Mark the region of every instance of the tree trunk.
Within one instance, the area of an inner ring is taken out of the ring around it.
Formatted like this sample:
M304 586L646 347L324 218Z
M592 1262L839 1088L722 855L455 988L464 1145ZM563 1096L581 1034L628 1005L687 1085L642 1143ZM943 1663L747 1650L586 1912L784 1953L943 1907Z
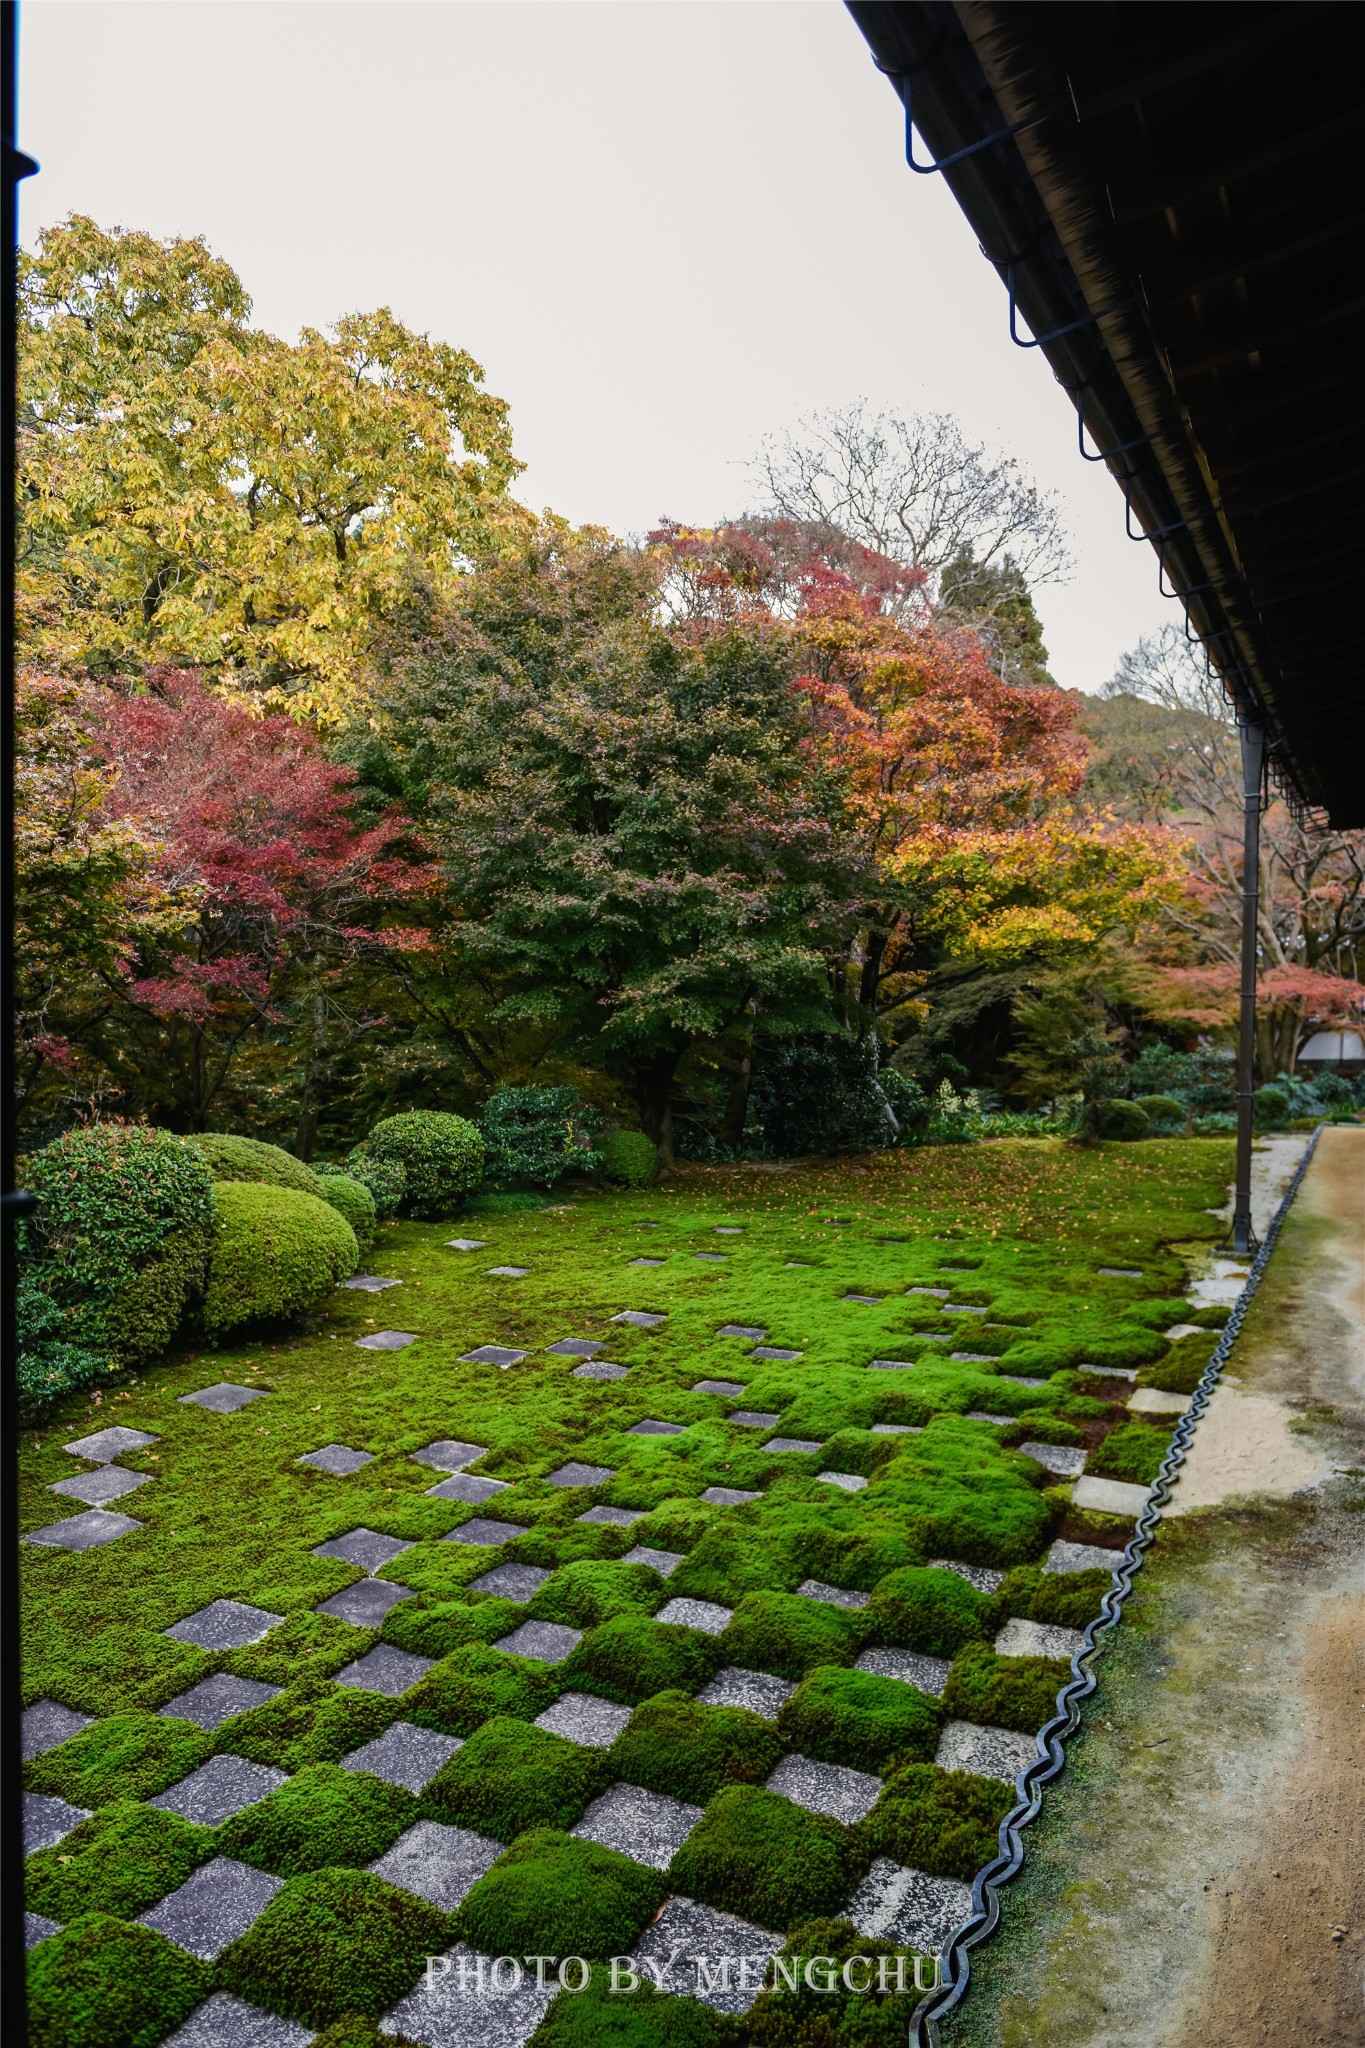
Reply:
M307 1007L307 1035L305 1068L294 1147L295 1155L304 1162L310 1161L313 1155L327 1074L325 1047L325 1003L321 982L315 968L312 990Z
M742 1143L752 1076L754 1024L751 1018L746 1026L741 1043L741 1057L728 1086L721 1124L722 1143L733 1152L737 1152Z
M634 1086L643 1129L655 1143L660 1169L670 1168L674 1163L671 1089L682 1052L680 1048L658 1051L647 1061L637 1064L634 1071Z
M885 930L874 928L868 933L863 964L859 982L859 1004L865 1012L875 1015L881 967L889 936Z

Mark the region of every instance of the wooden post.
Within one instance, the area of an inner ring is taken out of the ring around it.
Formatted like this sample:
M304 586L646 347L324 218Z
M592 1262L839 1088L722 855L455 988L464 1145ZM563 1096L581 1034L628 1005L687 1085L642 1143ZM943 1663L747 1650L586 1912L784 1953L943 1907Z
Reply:
M1265 752L1265 730L1262 724L1244 720L1239 723L1244 792L1243 903L1241 949L1240 1023L1236 1081L1237 1135L1234 1204L1231 1238L1233 1252L1248 1253L1258 1248L1251 1215L1251 1160L1255 1081L1255 1011L1257 976L1260 818L1262 781Z

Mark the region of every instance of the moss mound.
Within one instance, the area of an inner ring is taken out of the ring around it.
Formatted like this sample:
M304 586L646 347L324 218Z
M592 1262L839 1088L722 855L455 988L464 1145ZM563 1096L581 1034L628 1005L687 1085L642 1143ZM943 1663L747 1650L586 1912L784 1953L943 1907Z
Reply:
M445 1765L426 1788L426 1805L441 1817L507 1843L531 1828L569 1828L579 1819L590 1800L605 1789L613 1776L603 1751L578 1745L518 1719L499 1717L484 1724Z
M212 1738L185 1721L149 1712L136 1711L102 1718L67 1742L28 1766L25 1780L31 1789L58 1796L82 1808L96 1809L116 1801L147 1799L161 1792L205 1762L214 1749Z
M1087 1461L1087 1473L1147 1486L1154 1481L1170 1444L1171 1424L1159 1429L1136 1419L1118 1425L1100 1444Z
M320 1305L340 1281L356 1270L360 1255L354 1232L338 1211L319 1198L297 1190L255 1183L221 1182L215 1190L219 1227L212 1251L202 1315L206 1331L213 1338L247 1325L292 1319Z
M563 1686L551 1669L498 1652L479 1642L456 1651L426 1673L405 1700L405 1716L419 1724L470 1737L492 1717L504 1715L530 1721L556 1699Z
M946 1772L928 1763L914 1763L889 1778L878 1804L861 1824L859 1830L870 1853L931 1874L971 1882L980 1868L996 1853L998 1825L1015 1802L1012 1786L964 1772Z
M1211 1331L1206 1333L1192 1334L1173 1342L1165 1356L1155 1363L1145 1367L1138 1373L1138 1384L1170 1392L1193 1394L1210 1360L1219 1340L1218 1332Z
M810 1813L762 1787L734 1786L717 1794L673 1861L670 1874L671 1889L780 1931L805 1915L836 1911L847 1901L867 1859L853 1833L831 1819Z
M879 1772L899 1762L933 1757L942 1716L937 1703L899 1680L851 1669L821 1668L809 1673L780 1713L778 1725L788 1747L823 1761Z
M535 2038L536 2048L737 2048L737 2024L693 1999L659 1992L645 1976L629 1995L611 1991L609 1972L599 1966L583 1993L562 1993L551 2006Z
M962 1650L954 1661L945 1687L944 1706L948 1712L962 1719L1034 1735L1055 1714L1057 1693L1070 1675L1068 1661L1016 1656L998 1656L987 1644L974 1643Z
M266 1799L230 1817L218 1832L222 1854L288 1878L330 1865L367 1864L380 1858L416 1816L417 1800L405 1789L328 1762L306 1765Z
M621 1703L631 1704L672 1688L694 1693L704 1685L722 1660L714 1639L694 1630L656 1623L643 1617L622 1615L588 1632L562 1668L571 1682Z
M720 1787L731 1782L760 1783L770 1774L784 1752L784 1742L772 1725L745 1711L717 1706L702 1706L685 1693L670 1690L644 1702L611 1751L615 1774L641 1786L703 1806Z
M773 1592L747 1594L739 1605L726 1633L726 1662L798 1680L818 1665L852 1661L861 1640L856 1620L848 1612L798 1595Z
M452 1939L452 1919L424 1901L361 1870L324 1869L288 1880L253 1926L222 1955L217 1966L220 1986L251 2002L317 2027L353 2013L379 2014L410 1990L422 1972L427 1954L442 1953Z
M532 1830L501 1856L467 1896L458 1914L462 1934L474 1947L492 1955L544 1953L598 1958L626 1953L667 1896L669 1885L662 1874L591 1842L546 1828Z
M967 1642L991 1636L998 1626L999 1602L978 1590L954 1572L928 1567L910 1567L890 1574L880 1582L864 1615L868 1640L887 1643L928 1654L950 1657Z
M210 1970L152 1930L95 1912L83 1915L37 1948L28 1962L28 2048L157 2048L207 1995L212 1981Z
M64 1925L84 1913L98 1912L132 1920L181 1885L199 1864L215 1853L212 1831L192 1824L176 1815L130 1800L106 1808L81 1824L60 1843L25 1860L25 1898L28 1908Z

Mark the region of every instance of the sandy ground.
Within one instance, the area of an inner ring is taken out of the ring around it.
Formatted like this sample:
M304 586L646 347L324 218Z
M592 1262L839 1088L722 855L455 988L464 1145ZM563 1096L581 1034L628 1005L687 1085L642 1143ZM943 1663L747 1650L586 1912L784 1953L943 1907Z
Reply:
M1365 2042L1365 1226L1365 1128L1326 1131L1234 1354L1235 1382L1205 1416L1181 1487L1183 1514L1165 1522L1110 1650L1067 1772L1030 1837L1025 1876L1005 1894L1004 1932L977 1955L972 1993L941 2029L944 2048L1338 2048Z

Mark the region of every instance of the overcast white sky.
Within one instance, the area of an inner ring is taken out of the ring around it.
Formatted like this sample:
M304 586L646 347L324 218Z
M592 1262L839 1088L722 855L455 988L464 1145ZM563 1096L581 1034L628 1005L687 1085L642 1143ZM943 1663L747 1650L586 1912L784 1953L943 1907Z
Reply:
M282 335L384 303L408 324L472 350L511 407L523 498L574 518L641 533L663 515L708 524L751 498L744 467L762 439L814 408L863 396L890 407L955 411L970 433L1010 450L1063 499L1078 569L1068 586L1037 593L1056 676L1067 687L1098 688L1123 650L1174 613L1158 596L1153 551L1126 540L1120 494L1105 471L1078 458L1073 411L1041 357L1009 342L1004 292L944 185L905 169L901 109L840 0L26 0L21 9L20 142L43 166L21 189L23 237L77 209L106 225L205 237L243 276L259 323Z

